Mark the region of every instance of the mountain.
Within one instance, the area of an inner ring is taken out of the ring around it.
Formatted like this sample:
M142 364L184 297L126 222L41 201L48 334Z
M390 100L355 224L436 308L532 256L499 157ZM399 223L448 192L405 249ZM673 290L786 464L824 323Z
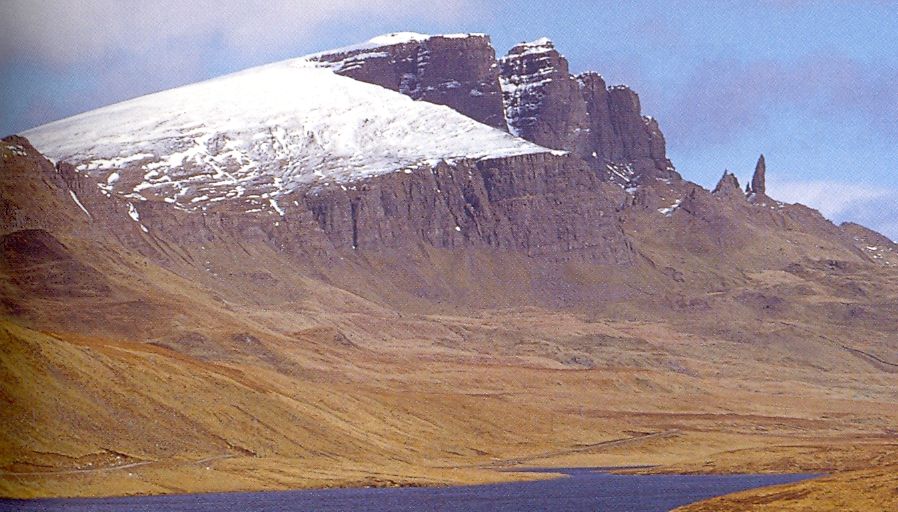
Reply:
M638 96L624 85L607 88L601 76L593 72L571 77L566 59L558 53L551 41L545 38L515 46L507 56L497 60L488 36L481 34L462 34L433 36L411 33L400 33L376 38L368 43L317 54L312 59L329 65L337 73L393 90L414 98L449 106L482 123L497 127L546 147L572 152L584 159L596 170L610 177L627 182L634 178L633 171L654 171L666 177L674 170L665 154L665 141L655 120L642 116Z
M4 349L0 452L3 494L15 496L176 492L317 486L469 482L528 477L487 471L493 465L721 464L738 447L740 461L754 461L771 444L788 455L763 470L847 470L879 457L897 419L898 246L865 227L833 224L808 206L785 204L766 195L767 163L762 156L747 191L727 172L713 192L683 178L667 157L659 122L643 114L637 94L592 72L572 76L565 59L547 38L518 45L499 58L485 34L400 34L244 71L113 105L7 137L0 147L0 234Z
M298 59L258 68L117 104L25 132L25 136L55 159L76 163L76 169L106 181L105 191L138 200L160 199L182 208L199 209L225 199L241 199L246 207L261 206L279 211L275 200L304 184L336 184L453 159L474 159L542 153L550 151L478 123L450 109L412 100L317 67L307 59Z
M180 215L180 211L199 211L227 222L262 231L277 246L294 243L296 253L321 244L341 249L413 246L421 242L438 247L482 246L524 251L528 256L551 255L556 259L583 258L615 264L634 263L637 258L636 239L620 230L619 211L668 214L690 194L709 195L679 177L664 154L664 140L655 121L641 115L637 96L624 87L607 88L597 74L567 75L567 63L547 40L519 45L498 61L485 35L432 36L393 33L360 45L266 66L118 104L31 130L24 134L53 160L69 162L98 181L103 191L129 201L131 218ZM524 137L516 138L457 113L474 111L504 109L509 130ZM822 219L791 208L786 216L802 215L836 241L839 249L860 255L854 243ZM183 244L197 232L176 229L166 234ZM473 96L491 81L504 95ZM751 223L751 215L738 215L726 221L737 224ZM473 82L457 86L452 76L475 77ZM163 229L164 221L141 224L143 229ZM433 106L434 101L454 106L459 112ZM467 90L463 95L429 92Z

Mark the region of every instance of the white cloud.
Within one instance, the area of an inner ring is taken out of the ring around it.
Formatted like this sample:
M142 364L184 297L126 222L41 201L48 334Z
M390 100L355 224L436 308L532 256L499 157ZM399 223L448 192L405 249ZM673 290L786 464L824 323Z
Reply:
M191 44L214 37L235 51L253 53L291 41L303 41L324 23L360 19L368 23L410 19L415 16L434 21L448 21L458 18L472 9L473 0L442 0L438 7L416 0L252 0L227 2L219 0L165 0L149 1L93 0L71 1L45 0L5 0L0 7L0 61L18 56L64 67L78 61L107 58L111 55L138 54L179 43L188 52Z
M898 240L898 190L859 184L822 180L820 181L792 182L772 181L768 183L768 194L776 199L790 203L801 203L818 210L826 217L836 222L852 221L874 229L894 240Z

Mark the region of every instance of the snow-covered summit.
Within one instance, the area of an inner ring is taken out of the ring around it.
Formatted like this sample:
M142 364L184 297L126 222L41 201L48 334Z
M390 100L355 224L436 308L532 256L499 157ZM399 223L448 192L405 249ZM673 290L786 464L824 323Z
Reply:
M548 37L542 37L533 41L520 43L513 47L506 58L513 58L528 55L540 54L555 50L554 44Z
M449 108L425 102L417 102L397 92L335 74L307 56L268 65L130 100L31 129L22 134L49 158L68 161L103 180L107 191L139 200L154 197L189 208L231 198L256 196L267 200L305 183L341 183L445 160L498 157L551 151L477 122ZM387 40L393 41L418 35L393 36Z
M359 52L359 51L372 50L384 47L417 42L423 42L434 38L457 39L462 39L472 37L486 37L486 34L478 33L425 34L413 32L396 32L377 36L365 42L314 53L304 57L312 60L327 55L334 55Z

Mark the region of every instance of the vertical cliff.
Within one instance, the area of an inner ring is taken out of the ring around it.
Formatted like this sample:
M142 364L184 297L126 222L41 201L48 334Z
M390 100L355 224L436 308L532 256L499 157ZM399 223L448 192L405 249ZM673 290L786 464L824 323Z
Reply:
M509 131L516 135L541 145L555 149L564 149L581 156L587 149L587 134L583 129L588 122L587 106L579 92L579 86L570 74L567 60L558 53L552 42L547 39L541 39L533 42L517 45L500 61L501 81Z
M608 87L601 75L590 71L574 77L570 72L568 62L551 41L545 38L515 46L498 61L488 36L475 34L428 36L417 34L392 34L368 43L315 56L317 60L333 68L337 73L403 93L415 99L448 106L482 123L501 129L545 147L568 151L587 162L600 176L623 185L634 183L644 176L668 178L676 175L666 154L665 139L656 120L642 115L638 94L625 86Z
M358 187L320 187L304 192L305 205L317 220L322 231L336 248L366 250L388 248L412 247L421 242L440 248L479 247L520 252L532 257L543 257L554 261L581 260L626 265L635 261L636 253L618 223L618 208L623 201L623 191L602 180L577 158L547 154L535 154L505 158L458 162L451 166L442 162L431 168L409 173L395 173L374 177Z
M415 99L448 106L482 123L505 130L502 96L498 79L499 75L495 52L488 36L479 34L466 34L439 36L425 36L417 34L396 34L394 38L383 41L391 44L380 45L376 44L336 51L316 57L322 62L330 63L339 74L401 92Z
M674 167L666 156L665 140L656 121L642 115L638 95L626 86L609 87L598 73L589 72L576 76L570 74L567 60L560 54L550 40L545 38L517 45L500 61L502 86L509 131L538 144L555 149L566 150L586 160L613 180L629 182L643 176L671 177Z

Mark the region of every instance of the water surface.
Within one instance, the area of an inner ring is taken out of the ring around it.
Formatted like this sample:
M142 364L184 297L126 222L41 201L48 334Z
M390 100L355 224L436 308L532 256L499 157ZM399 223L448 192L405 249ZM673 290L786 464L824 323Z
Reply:
M568 477L553 480L442 488L368 488L203 494L112 498L56 499L17 501L0 500L0 511L125 512L234 512L254 511L275 512L332 512L341 511L392 512L512 512L526 511L567 512L665 512L678 506L725 494L753 488L803 480L816 475L615 475L588 469L553 469L548 471L565 473Z

